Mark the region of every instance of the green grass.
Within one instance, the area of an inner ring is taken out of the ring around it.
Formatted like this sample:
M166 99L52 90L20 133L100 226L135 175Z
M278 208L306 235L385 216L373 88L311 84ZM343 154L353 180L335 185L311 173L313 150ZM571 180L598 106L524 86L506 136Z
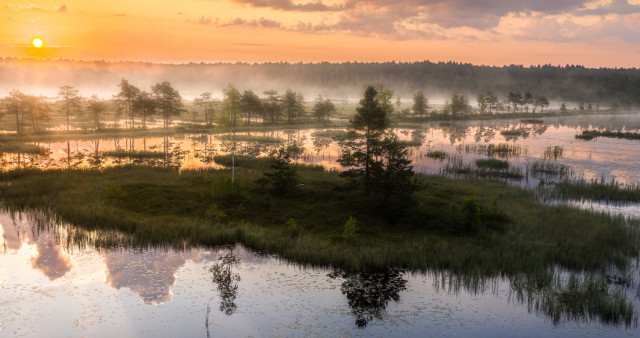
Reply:
M429 151L426 155L427 157L440 160L444 160L445 159L447 155L446 152L440 151Z
M232 137L237 142L249 142L265 144L280 144L284 143L284 140L279 138L273 137L262 136L244 135L237 134L232 136L231 134L225 134L216 136L219 139L223 141L231 141Z
M36 155L45 155L49 153L48 149L37 145L18 142L9 142L7 143L0 143L0 154L5 153L33 154Z
M443 174L473 178L493 179L512 180L520 180L524 178L524 176L521 169L516 167L509 167L508 161L503 161L496 159L481 159L474 162L475 166L470 163L464 163L460 157L456 156L457 157L450 157L448 163L445 164L441 170Z
M479 168L483 168L494 169L498 170L505 169L505 170L509 168L509 162L507 161L497 159L493 158L488 158L490 159L479 159L475 161L476 166Z
M423 142L416 140L399 140L398 143L405 147L420 147L423 143Z
M522 135L522 131L518 130L504 130L500 132L501 134L502 135L506 137L515 137L520 136Z
M340 129L324 129L326 130L322 130L316 131L312 133L312 137L324 137L331 138L342 137L346 135L347 131Z
M630 203L638 203L640 200L640 186L636 185L622 185L615 181L606 182L602 179L589 181L582 180L574 181L563 181L556 184L554 189L548 192L549 197L561 199L587 199L599 201Z
M123 158L125 157L130 158L136 158L140 159L145 158L164 158L166 153L161 152L151 151L147 151L139 150L141 151L131 150L115 150L113 151L107 151L103 152L103 155L112 157Z
M563 157L563 153L564 149L562 146L550 146L545 149L545 151L543 155L545 159L552 159L556 160Z
M526 148L513 144L502 143L498 144L473 144L457 145L457 152L473 153L481 155L492 156L496 156L504 158L522 156L520 155L526 154Z
M636 312L626 299L615 293L592 287L592 282L549 284L549 276L556 268L602 276L612 267L626 272L630 260L638 255L640 248L640 224L633 220L585 211L561 205L542 205L533 192L495 181L468 179L455 180L437 176L416 175L424 189L414 193L412 200L391 199L386 201L375 195L363 195L360 190L351 188L336 172L326 172L320 167L296 166L301 183L287 195L272 195L256 182L265 169L256 170L237 168L235 185L230 184L230 170L199 170L195 171L139 166L123 166L101 170L16 170L0 173L0 185L12 187L0 190L0 200L4 208L12 210L43 210L57 220L67 222L83 229L107 234L115 230L123 232L124 236L110 236L97 241L95 245L118 246L118 237L131 245L222 245L240 243L259 252L274 253L303 265L328 266L349 271L384 270L392 267L416 271L434 271L453 275L468 288L490 278L507 277L519 284L541 311L552 318L571 317L577 314L611 323L625 322ZM356 220L358 231L345 240L345 223L352 218Z
M576 139L591 140L598 137L615 138L625 139L630 140L640 140L640 133L624 132L600 131L590 130L581 132L583 133L575 136Z
M126 129L122 128L116 129L82 130L60 131L44 131L37 133L26 133L22 135L14 134L0 134L0 142L26 142L49 141L54 141L78 139L98 139L107 138L157 136L169 136L179 134L210 132L214 130L212 126L181 126L164 129L165 128L144 128Z
M572 178L574 174L573 170L564 164L551 162L547 161L535 161L535 162L527 164L527 173L537 177L552 178Z
M521 123L539 124L543 124L544 122L544 120L538 119L523 119L522 118Z
M263 172L238 169L236 186L230 187L228 170L177 171L163 168L124 166L101 171L65 170L16 170L0 174L0 184L11 184L12 189L1 189L0 198L7 208L50 208L64 220L89 229L116 229L131 234L138 243L216 244L240 242L257 250L279 253L284 257L315 265L329 265L355 269L394 266L422 271L443 268L462 273L469 272L491 275L545 269L557 265L572 269L601 269L613 265L624 268L629 257L636 254L640 246L636 227L628 227L624 220L562 206L549 206L538 203L533 193L498 182L471 180L452 180L436 176L418 176L426 188L415 194L414 201L382 201L373 196L363 196L360 191L347 188L339 174L302 166L298 168L302 185L289 195L272 197L254 182ZM470 191L476 191L481 226L471 233L459 233L461 211ZM345 222L354 216L360 229L355 242L347 243L341 240ZM286 227L292 217L302 233L296 238L289 237ZM223 217L211 210L223 211Z
M258 169L266 169L270 167L270 165L274 163L273 158L269 157L257 157L242 155L236 155L234 160L231 155L215 155L213 158L214 162L220 165L227 167L232 167L233 162L235 161L235 165L238 167Z
M623 288L609 286L606 276L602 275L570 273L567 277L557 273L540 274L535 280L529 276L519 275L511 279L510 297L520 303L527 304L529 310L549 316L555 325L564 320L571 320L582 321L592 319L596 316L602 323L615 324L623 323L628 327L633 324L637 325L637 314L634 309L633 303L626 297Z

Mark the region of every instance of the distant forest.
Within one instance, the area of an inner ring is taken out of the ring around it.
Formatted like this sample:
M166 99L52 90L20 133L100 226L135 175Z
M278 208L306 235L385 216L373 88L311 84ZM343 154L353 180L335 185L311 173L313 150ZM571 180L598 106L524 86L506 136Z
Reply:
M193 98L206 91L221 94L222 89L231 82L241 89L252 89L258 92L274 89L280 91L291 89L301 92L310 98L320 95L334 99L358 99L369 84L381 84L406 100L410 100L416 91L421 90L431 102L447 98L454 94L473 96L490 92L503 97L511 91L530 92L545 96L556 102L587 102L607 106L613 104L626 108L640 106L640 69L587 68L573 65L561 66L548 65L525 67L518 65L495 67L450 62L372 63L349 62L341 63L217 63L159 64L139 62L123 62L52 60L28 60L3 57L0 61L0 90L7 94L12 88L31 94L56 95L59 87L65 85L76 86L84 96L97 93L106 98L112 95L121 79L125 78L135 85L143 87L166 80L171 82L185 98Z

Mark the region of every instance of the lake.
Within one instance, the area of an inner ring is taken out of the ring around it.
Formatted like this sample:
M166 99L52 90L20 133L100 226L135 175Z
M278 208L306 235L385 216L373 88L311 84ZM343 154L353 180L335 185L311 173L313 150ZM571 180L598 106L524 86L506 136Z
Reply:
M337 272L329 268L304 267L272 256L255 253L240 246L216 248L134 248L112 239L124 237L113 233L86 232L62 223L49 222L39 213L10 213L0 212L0 231L3 241L0 257L0 336L207 336L207 331L212 336L476 336L493 337L503 335L528 337L571 336L638 336L637 325L603 325L597 319L561 320L557 323L517 300L507 279L498 278L488 281L478 288L457 288L441 273L412 273L392 269L386 272L351 274ZM637 280L626 290L627 296L639 307ZM104 247L95 244L108 238L111 245Z
M128 244L126 236L118 233L90 232L52 221L37 212L13 213L7 210L0 212L0 233L2 240L0 259L0 336L333 336L545 336L639 336L637 324L603 324L596 317L560 318L557 322L518 297L508 277L485 280L479 285L459 285L443 270L421 273L391 269L387 271L348 273L330 268L304 266L273 256L254 252L239 245L232 247L134 247ZM590 141L574 139L584 130L603 130L640 131L640 118L635 114L604 114L579 117L544 117L544 123L530 123L507 119L424 124L419 128L395 128L396 134L410 145L407 149L415 171L431 174L445 173L446 166L454 163L473 164L475 160L493 157L509 161L509 165L523 173L523 178L509 183L532 187L549 178L528 173L532 164L538 162L564 165L574 178L611 180L635 186L640 183L640 141L600 138ZM99 168L128 164L169 166L183 170L221 167L212 158L229 153L229 138L194 134L171 137L89 139L33 143L45 149L44 155L5 153L0 158L2 170L22 167L49 168ZM238 156L265 156L282 146L295 150L295 161L341 170L337 162L339 147L332 137L341 130L306 130L240 132L235 135ZM638 204L612 206L590 201L573 202L578 207L640 217ZM610 284L610 288L622 288L637 310L640 306L637 274L634 270L627 287ZM152 154L140 157L114 156L113 151L142 151ZM487 148L506 145L508 152L487 154ZM435 150L446 154L442 159L429 157Z
M419 128L410 129L398 128L394 130L401 140L410 141L409 156L416 172L431 173L440 173L447 162L427 156L429 152L442 151L450 158L457 158L466 164L481 158L494 157L508 160L513 168L519 168L526 174L527 164L544 161L549 161L567 166L576 178L614 180L623 184L640 184L640 157L636 156L640 141L608 138L599 138L589 141L574 138L584 130L618 130L630 132L640 132L640 114L603 114L599 115L560 117L545 117L542 123L528 123L515 119L500 119L484 121L456 121L444 123L428 123ZM167 165L185 169L221 167L212 160L214 155L230 154L229 141L213 135L192 134L170 137L106 138L32 143L46 149L47 155L5 153L0 158L0 167L5 170L20 167L55 168L79 167L84 168L99 168L112 165L131 164ZM236 155L265 156L280 147L295 147L296 152L295 159L300 162L321 165L328 169L342 169L336 162L340 149L331 136L341 130L304 129L300 130L281 130L266 132L236 132ZM148 151L157 156L138 158L116 156L108 153L116 150L127 151ZM489 145L505 145L514 150L506 153L486 153ZM501 132L517 130L521 136L505 136ZM560 149L559 153L549 154L548 150Z

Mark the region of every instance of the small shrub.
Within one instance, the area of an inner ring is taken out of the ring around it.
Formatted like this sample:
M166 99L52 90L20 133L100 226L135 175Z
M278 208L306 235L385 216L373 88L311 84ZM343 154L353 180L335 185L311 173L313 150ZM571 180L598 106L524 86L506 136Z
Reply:
M465 234L473 234L479 229L480 225L480 208L478 204L476 196L474 192L470 192L469 194L463 202L461 212L462 217L461 222L461 232Z
M117 199L123 199L127 197L127 193L120 185L108 183L105 187L106 195L108 198Z
M205 212L205 216L217 222L220 222L224 220L227 216L223 211L219 209L217 204L214 203L213 202Z
M292 237L296 237L299 235L300 231L299 227L297 223L293 218L289 218L289 219L286 224L287 226L287 231Z
M343 237L347 240L352 241L356 239L358 230L356 219L351 216L347 222L345 224L343 233Z

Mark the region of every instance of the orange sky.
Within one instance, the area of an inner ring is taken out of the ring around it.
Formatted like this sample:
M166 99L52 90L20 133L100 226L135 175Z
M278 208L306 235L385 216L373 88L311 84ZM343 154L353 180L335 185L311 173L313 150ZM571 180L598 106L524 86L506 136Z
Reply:
M406 1L372 0L363 1L347 0L167 0L144 1L135 0L103 2L74 0L25 2L9 0L0 10L0 56L67 58L90 60L127 60L161 62L310 61L454 61L493 65L516 64L581 64L591 67L640 67L640 0L598 0L592 1L558 0L518 1L506 0L410 0ZM34 36L41 36L47 44L44 50L36 50L28 45Z

